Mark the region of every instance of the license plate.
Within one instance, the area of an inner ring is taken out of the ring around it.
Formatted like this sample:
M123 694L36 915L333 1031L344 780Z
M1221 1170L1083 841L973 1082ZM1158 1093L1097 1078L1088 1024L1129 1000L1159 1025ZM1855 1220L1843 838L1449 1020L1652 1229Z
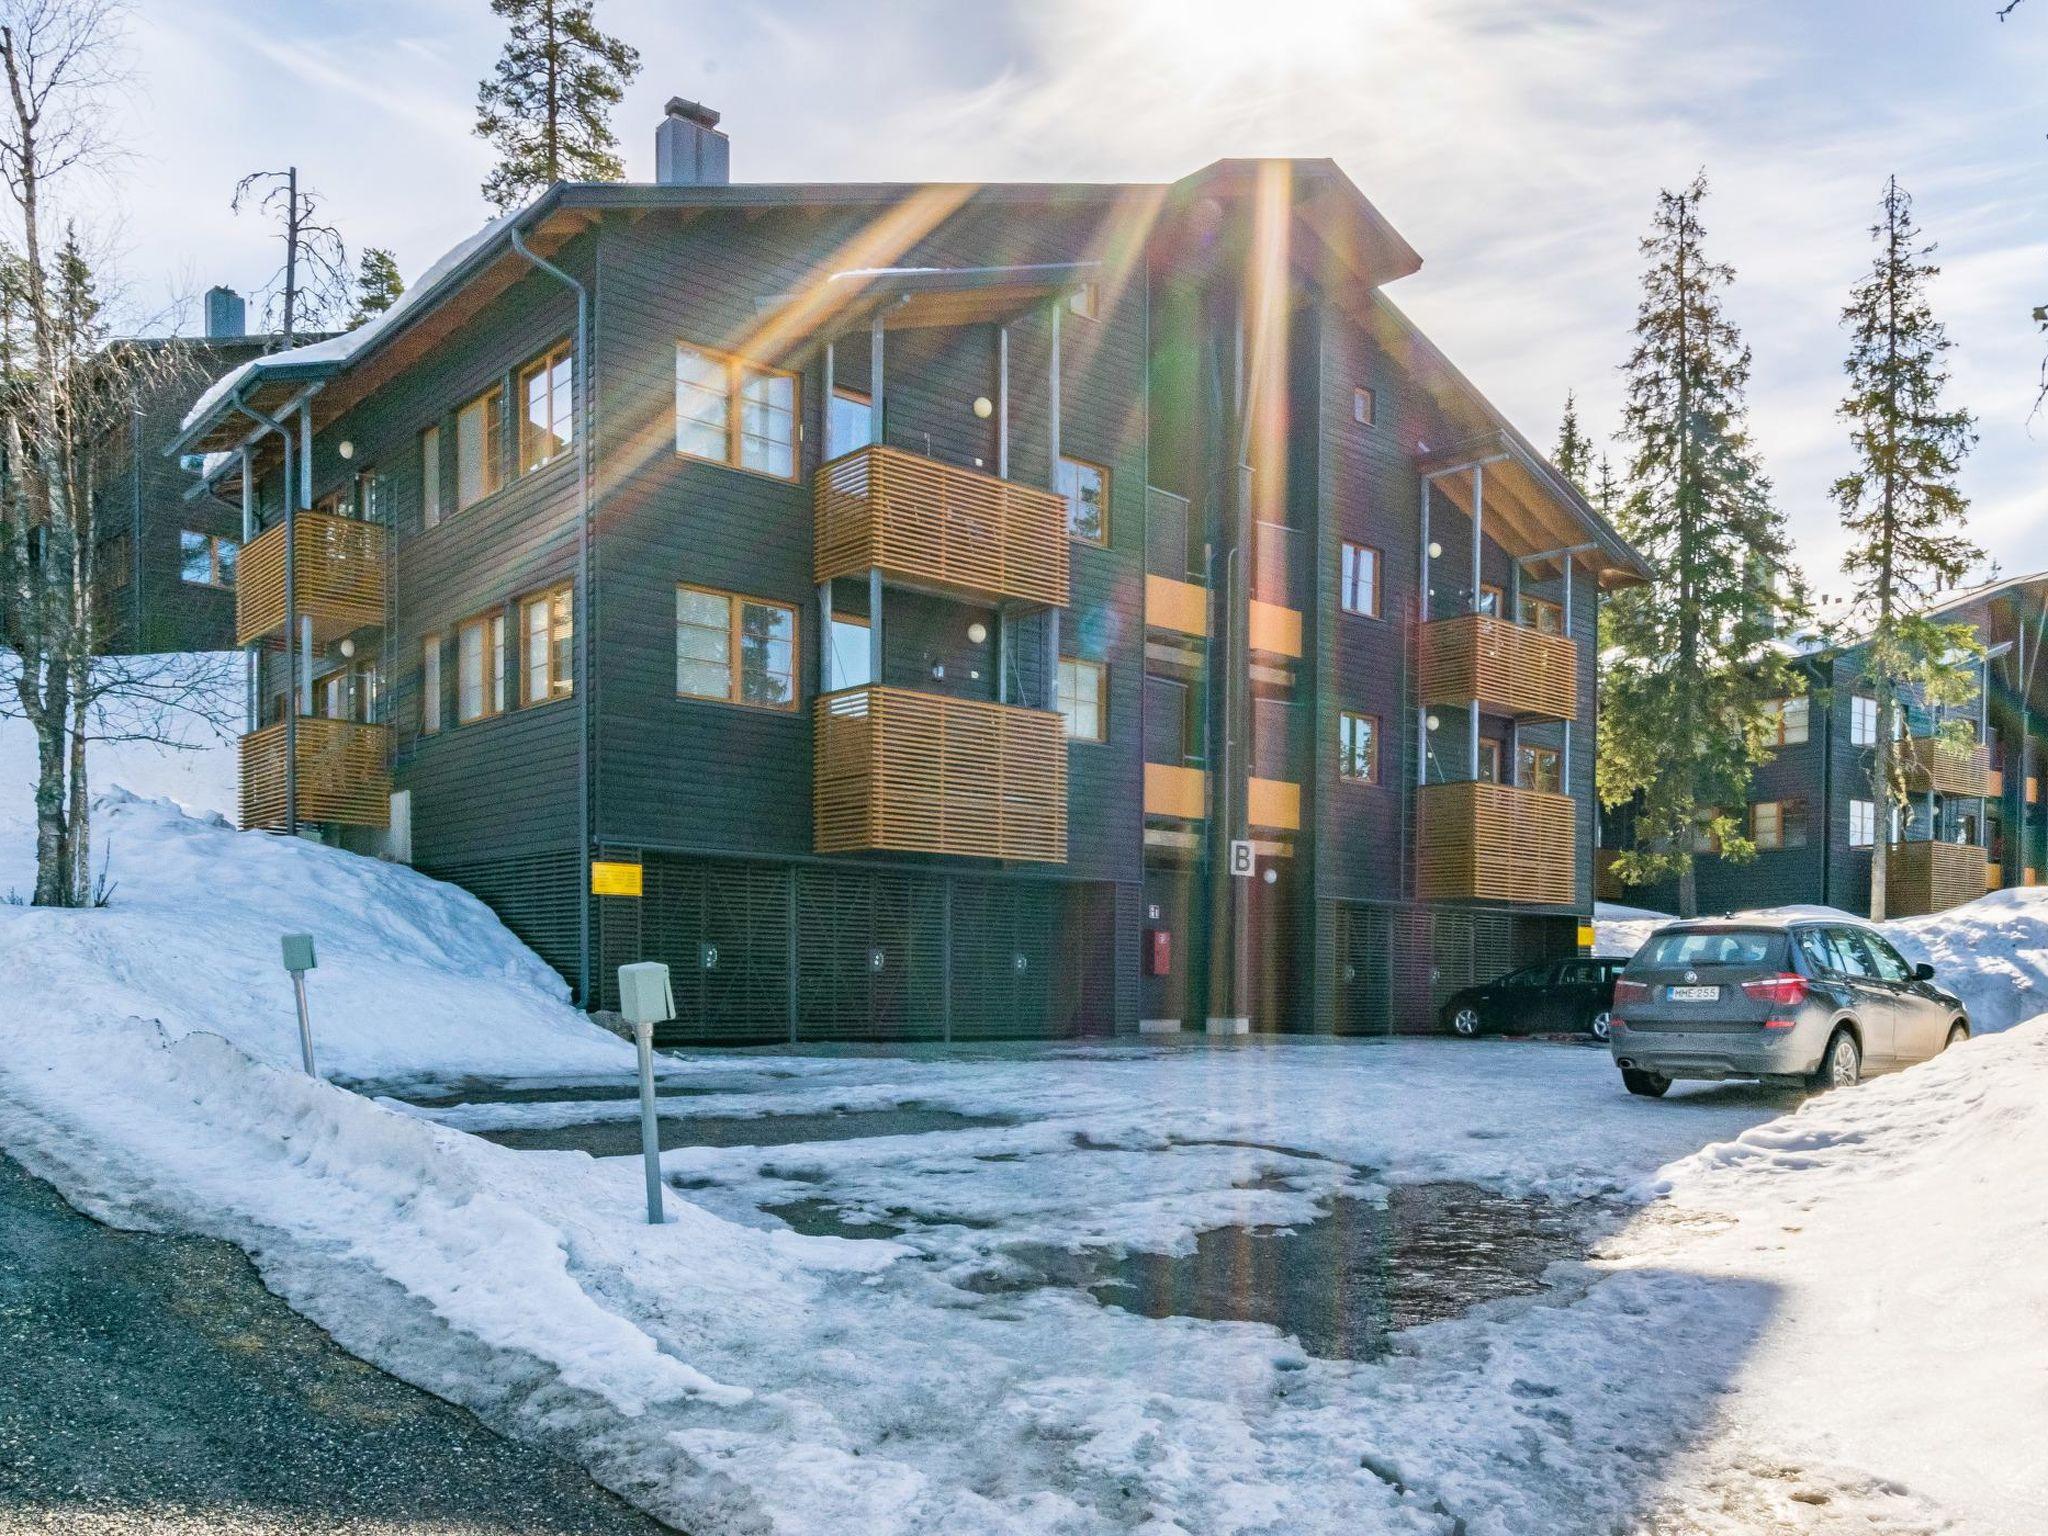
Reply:
M1717 985L1680 985L1667 988L1668 1000L1675 1002L1713 1002L1719 1000L1721 988Z

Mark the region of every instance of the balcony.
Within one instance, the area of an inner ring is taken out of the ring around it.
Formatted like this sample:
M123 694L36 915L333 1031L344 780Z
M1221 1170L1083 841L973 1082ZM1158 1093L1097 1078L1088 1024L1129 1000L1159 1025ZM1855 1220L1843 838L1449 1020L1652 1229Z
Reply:
M385 529L377 524L302 510L293 519L296 541L294 578L297 614L312 620L314 645L323 646L366 626L382 625L385 605L384 561ZM286 620L285 564L287 527L280 522L249 543L240 553L236 578L237 645L243 645L283 630Z
M385 726L302 716L296 726L296 792L298 821L381 828L388 825L390 808L389 729ZM240 738L240 821L245 829L284 830L286 826L286 724L280 722Z
M1466 705L1476 700L1483 711L1526 719L1569 720L1577 719L1577 651L1573 640L1486 615L1466 614L1427 622L1421 627L1420 684L1422 703L1429 707Z
M868 446L821 466L814 480L815 549L813 578L821 582L878 568L892 581L961 594L1063 606L1069 601L1069 550L1064 499L1055 493L883 446Z
M880 686L866 686L823 695L814 704L814 847L820 853L891 851L1058 863L1067 858L1067 751L1062 718L1056 713Z
M1559 906L1573 904L1577 899L1574 801L1563 794L1481 782L1427 784L1420 789L1417 896L1423 900L1472 899Z
M1930 841L1907 841L1888 845L1886 901L1886 917L1891 918L1929 914L1960 905L1984 894L1987 879L1984 847L1971 844Z
M1898 742L1900 763L1909 786L1917 792L1931 790L1937 794L1982 797L1989 792L1989 750L1982 744L1967 745L1954 743L1939 737L1910 737Z

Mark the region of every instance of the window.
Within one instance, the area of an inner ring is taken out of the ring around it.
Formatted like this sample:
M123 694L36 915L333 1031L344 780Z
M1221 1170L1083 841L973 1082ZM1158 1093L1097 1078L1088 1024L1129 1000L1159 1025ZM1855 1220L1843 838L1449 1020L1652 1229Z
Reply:
M830 684L833 690L863 686L875 681L870 670L870 629L867 620L836 615L832 621Z
M1098 318L1099 286L1096 282L1087 282L1070 291L1067 296L1067 308L1074 315L1092 320Z
M1771 720L1768 734L1780 746L1804 744L1809 740L1810 700L1804 696L1775 700L1769 707Z
M233 588L238 547L234 540L189 530L180 530L180 577L184 583L226 589Z
M438 733L442 727L441 633L433 632L422 637L421 700L421 734Z
M1500 617L1505 613L1506 607L1504 590L1498 586L1490 583L1481 584L1477 613L1492 617Z
M1781 964L1784 951L1782 936L1778 932L1734 929L1691 929L1654 935L1638 952L1628 969L1679 969L1696 966L1728 966L1752 968Z
M1354 421L1358 424L1370 426L1374 424L1376 417L1376 398L1374 390L1368 387L1354 388L1353 409Z
M1523 745L1518 748L1517 765L1517 782L1521 787L1553 793L1562 793L1560 749L1536 745Z
M867 395L844 389L834 389L830 397L826 430L827 441L826 450L827 457L837 457L873 443L873 417L871 400Z
M458 632L458 721L464 724L501 714L505 707L504 668L505 619L502 613L494 613L463 623Z
M1340 601L1343 611L1369 617L1380 617L1381 608L1379 553L1376 549L1346 541L1341 546Z
M1857 695L1852 698L1851 717L1851 744L1858 746L1874 745L1877 738L1877 702L1874 697Z
M520 369L517 377L520 412L518 439L519 473L526 474L566 454L574 439L574 365L571 347L566 341Z
M572 590L566 585L529 598L521 604L521 632L524 637L523 670L523 699L529 705L567 697L573 692L574 665L573 652L574 631Z
M676 349L676 449L682 454L789 479L796 475L797 390L795 376L679 342Z
M1380 722L1376 717L1347 711L1340 713L1339 774L1344 781L1365 784L1377 784L1380 780L1379 754Z
M1107 736L1107 704L1106 669L1101 663L1064 657L1059 660L1057 679L1057 705L1065 723L1065 732L1068 739L1101 743Z
M1849 843L1852 848L1873 847L1876 839L1876 807L1874 801L1863 799L1851 799L1849 809Z
M1804 847L1807 841L1806 807L1803 800L1788 799L1780 801L1759 802L1752 806L1751 823L1751 836L1759 850L1773 850Z
M347 669L341 669L317 680L317 711L324 719L345 720L352 718L350 675Z
M1068 532L1071 538L1098 545L1109 543L1108 513L1110 473L1102 467L1083 461L1061 458L1058 467L1058 489L1066 500Z
M98 552L97 564L103 587L109 591L118 591L128 587L132 573L132 542L127 532L112 536L103 543Z
M1911 979L1912 970L1895 948L1881 935L1871 932L1864 932L1859 935L1869 953L1880 978L1893 983L1902 983Z
M1478 744L1478 755L1475 767L1475 778L1481 782L1496 784L1501 782L1500 742L1483 738Z
M421 524L424 529L437 527L441 517L442 501L441 429L432 425L421 434Z
M1563 609L1561 604L1546 599L1524 595L1519 600L1518 623L1546 634L1559 635L1564 633Z
M459 511L496 492L502 485L503 473L504 389L495 385L459 411L456 420L457 472L457 507Z
M1848 928L1832 928L1825 931L1833 963L1829 968L1833 973L1866 979L1875 976L1877 968L1861 931Z
M677 692L683 696L778 709L793 709L796 702L795 610L784 605L711 590L677 586Z

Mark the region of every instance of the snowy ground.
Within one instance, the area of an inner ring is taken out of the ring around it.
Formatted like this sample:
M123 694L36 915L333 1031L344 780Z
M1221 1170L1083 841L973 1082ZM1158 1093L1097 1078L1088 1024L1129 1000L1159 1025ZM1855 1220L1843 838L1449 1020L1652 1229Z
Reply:
M671 1125L759 1120L760 1145L680 1146L666 1154L670 1222L646 1227L635 1160L505 1148L474 1135L622 1116L627 1049L570 1010L558 981L470 898L391 866L233 830L162 803L115 796L104 824L129 861L115 906L79 914L0 909L0 1143L103 1219L225 1236L249 1250L273 1288L357 1353L588 1464L602 1481L697 1535L851 1532L1265 1536L1306 1532L2016 1532L2040 1529L2048 1359L2048 1021L2025 1022L1912 1071L1813 1103L1744 1086L1687 1087L1656 1103L1627 1097L1602 1051L1540 1044L1303 1040L674 1058L663 1084ZM1046 1257L1124 1248L1185 1252L1201 1232L1308 1224L1335 1202L1443 1179L1570 1206L1608 1234L1590 1259L1553 1268L1548 1289L1404 1333L1383 1359L1324 1359L1268 1326L1139 1315L1056 1279ZM2048 946L2032 892L1954 912L1919 936L1990 1023L2020 1016ZM303 926L321 939L313 999L325 1063L368 1093L300 1075L276 934ZM943 1113L949 1128L770 1145L789 1118ZM486 1074L555 1083L549 1098L494 1093L423 1108L379 1093ZM850 1236L804 1235L780 1216L802 1207Z

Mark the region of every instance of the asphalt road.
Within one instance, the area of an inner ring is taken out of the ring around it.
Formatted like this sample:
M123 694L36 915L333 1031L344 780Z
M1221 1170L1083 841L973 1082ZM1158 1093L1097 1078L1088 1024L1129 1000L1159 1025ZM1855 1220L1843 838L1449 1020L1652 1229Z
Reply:
M488 1536L665 1531L564 1460L500 1438L469 1413L356 1360L267 1290L240 1249L208 1240L117 1232L77 1213L46 1185L0 1154L0 1536L32 1532L231 1536L340 1532Z

